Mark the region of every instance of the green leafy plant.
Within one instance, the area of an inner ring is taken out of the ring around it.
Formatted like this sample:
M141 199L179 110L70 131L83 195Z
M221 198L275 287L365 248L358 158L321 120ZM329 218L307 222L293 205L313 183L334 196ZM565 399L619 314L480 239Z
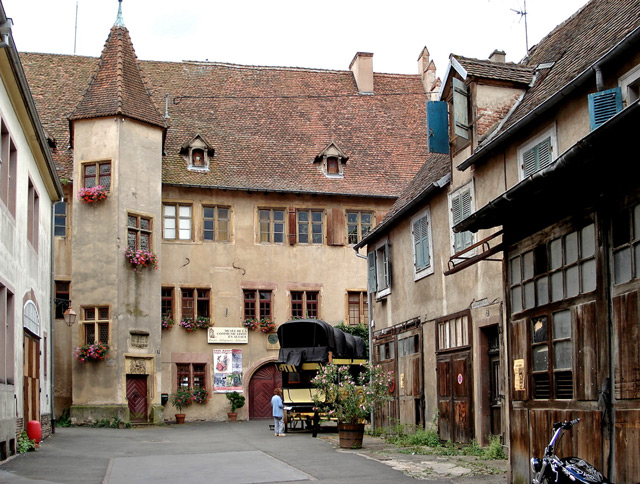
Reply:
M496 435L490 436L490 441L489 446L485 449L484 456L486 459L493 460L507 460L508 458L504 450L500 437Z
M58 419L57 418L55 423L56 427L71 427L72 423L70 417L70 410L69 408L65 408L62 413L60 417Z
M182 328L183 327L186 331L191 332L195 331L199 329L205 329L211 326L210 319L211 318L205 317L200 316L196 318L186 317L185 316L179 324Z
M124 252L126 258L133 268L134 271L139 271L147 267L150 267L157 270L158 268L158 258L156 254L145 249L136 249L129 247Z
M237 392L236 391L232 392L226 393L226 397L229 401L231 405L231 412L234 413L238 409L243 407L245 403L245 397Z
M170 313L167 312L167 313L162 316L162 329L165 330L169 330L173 327L174 323L174 321Z
M115 416L110 419L105 418L97 421L90 426L98 428L131 428L131 423L122 421L119 417Z
M36 447L36 441L28 437L27 433L24 429L18 437L17 447L18 453L25 453L35 449Z
M361 423L368 420L375 406L390 399L389 388L391 381L391 372L386 372L378 365L365 364L360 367L337 365L330 363L320 367L317 374L311 381L312 385L318 390L313 397L315 408L320 412L343 423ZM350 370L358 367L361 371L356 375Z
M259 326L259 321L253 318L248 318L243 321L243 326L252 331L258 328Z
M260 329L263 333L267 333L272 332L276 329L276 325L268 318L262 318L259 323Z
M173 406L181 413L184 408L189 406L193 401L192 391L188 388L180 387L176 392L171 395L170 400Z

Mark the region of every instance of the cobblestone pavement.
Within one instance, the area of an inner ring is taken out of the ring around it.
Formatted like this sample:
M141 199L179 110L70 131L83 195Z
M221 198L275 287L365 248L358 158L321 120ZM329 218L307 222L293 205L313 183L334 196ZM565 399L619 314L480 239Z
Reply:
M488 460L471 456L445 456L416 454L389 443L380 438L365 436L362 449L339 449L338 434L321 435L321 438L336 446L338 452L345 452L354 453L383 463L415 479L430 481L447 482L453 484L498 484L507 482L507 460Z

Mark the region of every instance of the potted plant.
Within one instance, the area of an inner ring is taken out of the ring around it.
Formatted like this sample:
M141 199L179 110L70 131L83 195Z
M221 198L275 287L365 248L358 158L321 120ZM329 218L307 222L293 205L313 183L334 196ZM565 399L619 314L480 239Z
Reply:
M189 406L193 401L193 397L192 392L189 388L180 387L171 395L170 399L173 406L177 409L178 413L175 415L176 419L176 423L180 424L184 423L185 415L182 411L185 407Z
M152 252L145 249L136 249L129 247L124 252L127 259L133 268L134 271L139 271L147 267L151 267L157 270L158 266L158 259L156 255Z
M236 410L243 407L245 403L245 397L236 391L232 392L226 393L226 396L229 401L231 405L231 410L228 415L230 421L237 421L237 414Z
M96 343L79 346L74 349L74 355L77 360L82 362L93 361L99 361L104 360L107 356L109 350L109 346L106 343L98 342Z
M318 390L313 397L315 410L337 420L341 448L361 448L365 422L369 420L375 406L391 398L389 389L392 382L392 372L385 372L379 365L363 364L362 371L358 376L354 376L348 366L330 363L320 367L317 374L312 380L313 386Z
M78 192L78 199L85 203L94 203L108 198L108 188L101 185L97 185L93 187L85 187L81 188Z

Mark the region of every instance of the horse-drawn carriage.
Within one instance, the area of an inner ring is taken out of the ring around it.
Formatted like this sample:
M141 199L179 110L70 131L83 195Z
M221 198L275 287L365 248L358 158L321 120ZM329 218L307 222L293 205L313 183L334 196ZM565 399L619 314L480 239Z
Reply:
M316 429L320 420L329 420L329 416L315 411L314 398L316 392L312 382L322 364L331 363L349 366L354 375L360 372L367 359L365 342L359 337L346 333L324 321L313 319L301 319L287 322L279 326L277 331L280 347L277 367L282 373L283 401L286 409L285 422L287 429L306 428Z

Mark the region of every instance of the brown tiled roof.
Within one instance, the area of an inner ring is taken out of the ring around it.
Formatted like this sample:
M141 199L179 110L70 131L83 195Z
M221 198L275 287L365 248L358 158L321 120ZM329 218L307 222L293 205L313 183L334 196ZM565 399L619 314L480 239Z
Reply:
M468 76L505 81L509 81L522 84L529 84L533 78L534 68L520 64L501 62L493 62L489 60L474 59L452 54L451 57L456 59L461 66L466 70Z
M433 190L439 188L435 185L444 177L449 174L451 165L449 154L430 153L426 161L403 191L392 207L387 213L381 223L376 226L358 245L361 247L368 244L395 223L396 219L401 219L405 211L409 210L413 204L422 202L422 198L431 194Z
M533 68L546 63L553 63L552 67L539 75L536 84L527 91L523 99L503 126L503 130L516 123L587 69L631 32L640 26L640 2L624 0L592 0L571 17L557 27L530 50L527 65Z
M122 115L152 124L164 127L164 120L154 104L144 83L128 31L124 26L113 25L105 45L96 71L90 81L82 99L70 117L71 120L101 117L117 115Z
M275 68L212 63L139 61L155 105L165 107L165 94L169 94L168 121L163 168L163 183L242 189L288 191L397 197L427 158L425 93L419 75L374 74L374 95L359 95L351 72L293 68ZM57 140L56 161L64 166L64 174L70 178L71 153L67 148L69 137L65 119L81 98L97 62L95 58L28 53L21 56L46 128ZM208 172L189 171L179 149L199 133L216 150ZM326 178L315 161L315 156L333 140L348 158L342 178Z

